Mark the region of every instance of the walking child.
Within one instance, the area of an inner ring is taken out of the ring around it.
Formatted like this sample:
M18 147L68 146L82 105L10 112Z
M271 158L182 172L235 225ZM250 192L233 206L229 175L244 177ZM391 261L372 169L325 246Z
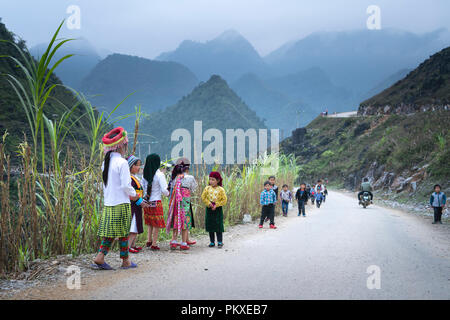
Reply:
M277 201L277 197L275 192L272 188L270 181L266 181L264 184L264 189L261 193L260 198L260 203L262 206L261 217L260 221L259 228L263 228L263 226L265 219L270 219L270 229L276 229L274 218L274 207Z
M284 184L280 193L280 197L282 202L282 208L283 216L287 217L288 214L289 204L292 200L292 193L289 189L288 191L288 185L286 184Z
M433 207L434 213L434 219L433 224L442 224L441 220L443 208L445 207L446 203L446 195L442 192L441 191L441 186L437 183L434 187L434 191L431 196L430 199L430 206Z
M223 207L227 202L227 198L225 190L222 186L222 178L219 172L214 171L209 174L209 185L204 190L201 197L203 202L206 206L205 221L205 228L208 233L209 231L210 241L209 247L215 247L215 235L217 236L218 248L223 248L223 234L224 230L223 219Z
M296 193L295 197L298 202L298 216L304 215L302 216L305 217L305 204L307 203L308 199L308 192L307 192L305 183L302 183Z

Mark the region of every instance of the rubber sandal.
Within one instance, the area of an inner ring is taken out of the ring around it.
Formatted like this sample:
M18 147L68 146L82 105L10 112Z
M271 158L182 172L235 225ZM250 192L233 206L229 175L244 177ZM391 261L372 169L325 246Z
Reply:
M105 262L106 263L100 264L96 264L98 263L91 264L91 267L98 270L115 270L112 267Z
M130 266L122 267L124 266L120 267L120 269L124 269L137 268L137 264L136 264L132 262L131 261L131 265Z
M196 243L196 241L194 240L192 241L188 241L187 244L190 245L195 245Z
M223 247L223 243L219 242L221 243L218 243L218 248L222 248Z
M216 246L215 245L215 243L211 243L207 246L212 247Z

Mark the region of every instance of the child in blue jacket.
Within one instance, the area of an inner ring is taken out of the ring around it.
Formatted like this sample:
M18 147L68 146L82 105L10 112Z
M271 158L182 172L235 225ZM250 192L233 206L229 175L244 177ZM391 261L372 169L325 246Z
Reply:
M441 191L441 186L437 183L434 187L434 191L431 196L430 199L430 206L433 207L434 211L434 219L433 224L442 224L441 219L443 208L445 207L446 203L446 195L442 192Z

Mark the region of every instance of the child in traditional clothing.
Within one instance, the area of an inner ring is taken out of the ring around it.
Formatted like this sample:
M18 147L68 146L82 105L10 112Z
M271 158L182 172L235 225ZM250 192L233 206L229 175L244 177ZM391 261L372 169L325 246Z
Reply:
M115 238L119 238L120 256L122 260L122 264L121 268L126 269L138 267L135 263L131 262L128 255L128 237L130 229L131 219L131 211L130 200L137 201L138 206L144 200L138 196L131 184L131 179L129 166L127 162L123 157L127 153L128 143L127 133L122 127L118 127L105 135L102 140L105 154L105 159L102 165L104 189L104 207L100 219L98 234L102 239L101 246L92 266L101 270L112 270L113 268L105 262L104 258L108 253Z
M139 206L136 201L131 201L131 206L132 218L130 230L129 241L129 252L134 253L139 253L142 249L142 247L136 247L136 241L137 235L143 233L143 228L142 209L148 207L144 200ZM135 190L140 199L144 197L144 191L142 185L138 178L135 176L139 173L142 164L141 160L133 155L130 155L127 159L130 168L131 178L131 184Z
M214 171L209 174L209 185L204 190L202 194L202 200L206 206L205 221L205 228L208 233L209 231L210 241L209 247L215 247L215 235L217 235L218 248L223 248L223 234L224 230L223 219L223 207L227 202L227 197L224 189L222 186L222 178L219 172Z
M148 201L148 206L144 211L145 223L148 227L148 240L146 246L153 250L161 250L157 245L159 230L166 227L164 219L164 215L162 201L162 195L169 196L168 186L165 175L161 169L161 163L160 156L156 154L150 154L146 159L144 170L143 185L146 192L146 198Z
M276 229L274 221L274 207L277 201L277 197L269 180L264 183L264 189L261 193L260 198L260 203L262 206L261 218L260 221L259 228L263 228L263 225L266 219L270 219L270 229Z
M169 209L166 228L167 234L172 227L172 239L170 243L170 249L176 249L179 245L181 250L189 250L190 248L187 242L188 240L189 231L193 226L191 203L190 199L191 195L190 188L186 187L187 180L189 180L185 174L189 166L182 163L175 166L172 172L172 179L170 184ZM178 236L181 232L182 241L180 245L177 240ZM190 242L191 244L195 244L195 242Z
M182 179L181 186L183 190L183 200L187 203L189 203L189 209L191 217L191 224L192 228L195 228L195 222L194 213L192 209L192 195L195 191L197 189L198 185L194 177L189 174L190 170L190 161L186 158L181 158L177 160L176 164L180 164L182 167L182 171L184 176ZM188 234L186 242L189 246L197 244L195 240L190 240L189 233L190 229L188 229Z

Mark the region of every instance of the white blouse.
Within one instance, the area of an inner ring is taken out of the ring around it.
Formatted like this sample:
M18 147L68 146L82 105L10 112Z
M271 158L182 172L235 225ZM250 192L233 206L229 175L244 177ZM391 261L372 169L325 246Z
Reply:
M158 169L155 174L153 179L151 193L149 201L157 201L162 199L162 194L166 196L169 196L169 191L167 190L168 186L165 175ZM144 178L142 178L142 184L144 191L144 193L147 193L148 181Z
M131 178L128 163L120 154L116 152L112 152L111 155L109 168L108 173L108 178L106 187L103 183L104 199L104 206L114 206L125 203L130 203L130 196L134 197L136 194L135 190L131 184ZM104 171L104 162L101 167Z

